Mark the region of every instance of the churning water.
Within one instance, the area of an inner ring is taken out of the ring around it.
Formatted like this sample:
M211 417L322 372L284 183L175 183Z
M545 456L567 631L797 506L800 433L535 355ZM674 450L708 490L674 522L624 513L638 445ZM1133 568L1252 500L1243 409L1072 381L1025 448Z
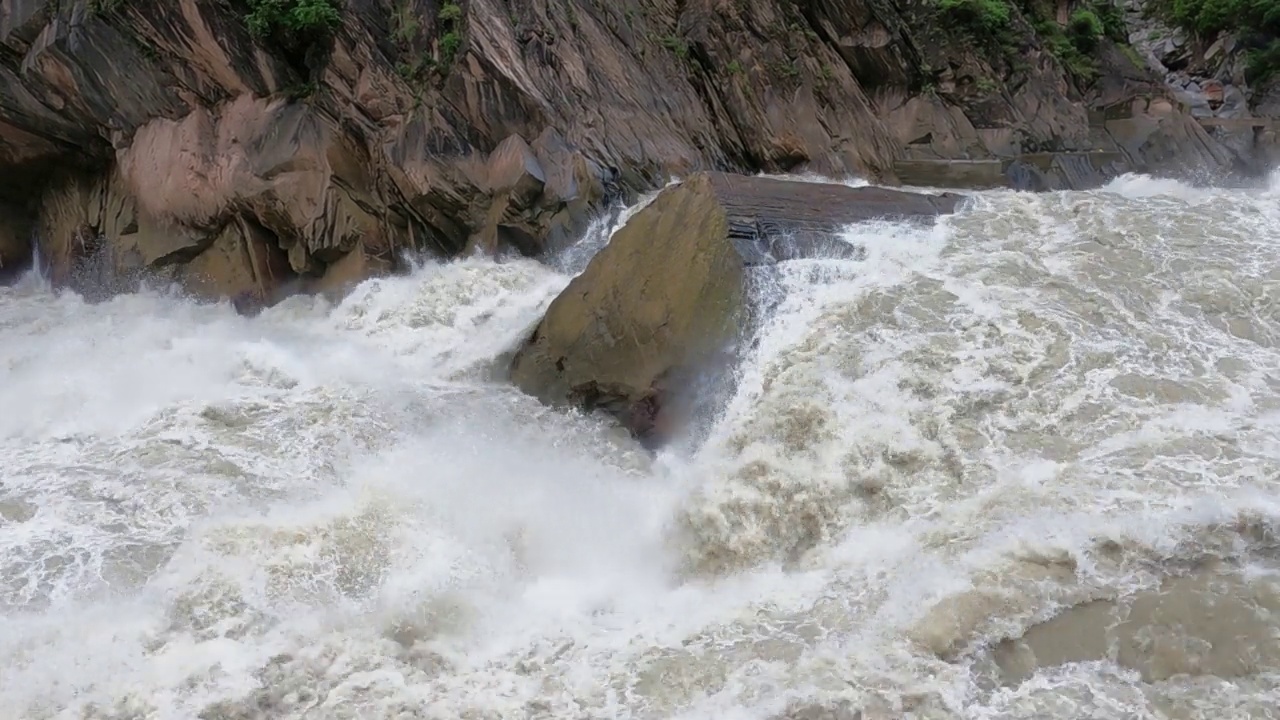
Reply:
M848 720L878 718L1262 718L1280 715L1280 193L1199 189L1130 175L1099 191L1045 194L987 193L935 227L864 224L845 235L867 249L862 260L797 260L780 268L781 300L744 363L736 394L697 452L649 455L601 420L546 409L500 382L504 359L570 277L563 266L465 260L367 282L339 304L297 297L252 319L153 290L91 305L32 283L0 292L0 717L25 719L620 718Z

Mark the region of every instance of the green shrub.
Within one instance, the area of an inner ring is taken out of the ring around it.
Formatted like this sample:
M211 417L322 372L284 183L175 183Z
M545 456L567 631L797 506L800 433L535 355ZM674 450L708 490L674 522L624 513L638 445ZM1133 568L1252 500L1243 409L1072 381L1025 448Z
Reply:
M441 8L438 16L440 21L445 22L455 22L461 19L462 13L460 6L452 2L446 2Z
M1262 48L1250 51L1246 56L1246 80L1251 83L1261 83L1275 76L1280 69L1280 39L1274 39Z
M333 0L248 0L250 10L245 19L248 26L255 35L265 38L275 36L289 45L306 44L313 39L327 35L341 24L341 15Z
M1132 65L1136 68L1146 68L1146 62L1132 45L1123 44L1119 46L1121 50Z
M1080 9L1071 15L1067 28L1067 34L1073 46L1082 53L1088 53L1095 50L1104 32L1103 23L1095 13L1086 9Z
M660 39L664 47L672 52L679 58L683 60L687 58L689 54L689 48L682 38L672 35L667 35Z
M406 0L402 0L395 7L391 16L392 37L399 45L407 44L415 38L420 28L419 20L411 4Z
M1245 30L1272 33L1280 32L1280 0L1164 0L1163 13L1177 25L1191 32L1204 36L1212 35L1222 31Z
M1051 54L1058 59L1071 74L1087 82L1094 80L1098 74L1097 62L1089 51L1081 49L1071 32L1071 24L1065 30L1053 19L1041 16L1035 19L1033 26L1037 35ZM1096 45L1097 37L1090 35L1086 31L1082 38L1092 38L1092 42ZM1087 25L1089 21L1083 21L1082 26ZM1087 44L1089 40L1083 40L1082 43Z
M1162 0L1155 9L1172 23L1187 31L1205 38L1224 32L1235 32L1244 42L1246 47L1255 47L1246 54L1246 78L1253 83L1261 82L1270 78L1280 71L1280 11L1280 0Z
M1040 0L1019 0L1020 5L1044 47L1055 56L1069 73L1085 83L1090 83L1098 77L1099 46L1105 37L1119 44L1122 49L1127 48L1128 31L1122 10L1114 3L1119 0L1092 0L1071 14L1065 27L1058 23L1056 17L1057 3Z
M441 66L446 68L452 64L463 42L463 13L461 7L452 0L445 0L441 7L437 17L437 27L441 33L439 37L439 61Z
M973 31L995 37L1010 26L1011 9L1006 0L937 0L937 7Z
M446 66L452 63L462 42L462 37L458 32L450 30L441 36L440 43L441 62Z
M1128 30L1122 9L1114 2L1118 0L1097 0L1093 5L1093 9L1102 24L1104 35L1114 41L1123 45L1128 43Z

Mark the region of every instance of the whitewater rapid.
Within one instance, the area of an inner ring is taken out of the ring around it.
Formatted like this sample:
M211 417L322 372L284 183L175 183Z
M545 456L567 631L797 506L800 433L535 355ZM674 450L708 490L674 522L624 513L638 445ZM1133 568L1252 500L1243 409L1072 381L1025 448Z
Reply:
M602 419L547 409L501 381L508 355L605 237L602 227L556 262L458 260L366 282L339 303L298 296L251 318L158 288L92 305L30 277L0 297L0 719L229 720L311 718L840 720L900 718L1268 718L1280 703L1280 191L1204 189L1128 175L1094 192L976 194L960 213L930 227L875 222L850 228L843 238L866 249L859 260L798 260L778 266L771 311L742 365L734 394L701 443L650 454Z

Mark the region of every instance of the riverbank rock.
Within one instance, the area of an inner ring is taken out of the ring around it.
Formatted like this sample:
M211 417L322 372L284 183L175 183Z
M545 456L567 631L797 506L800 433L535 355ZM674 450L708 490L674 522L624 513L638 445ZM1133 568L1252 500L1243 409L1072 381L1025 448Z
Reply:
M132 285L119 279L159 273L201 293L234 289L276 299L295 290L325 292L398 267L409 252L449 257L464 253L541 255L570 243L602 208L698 170L856 176L892 185L897 160L995 160L1030 153L1120 152L1126 168L1140 171L1165 161L1164 149L1187 149L1211 160L1203 131L1186 144L1183 123L1155 121L1143 142L1117 142L1090 112L1141 97L1150 104L1169 94L1159 78L1100 91L1128 60L1104 37L1086 72L1062 59L1062 21L1013 4L999 42L989 42L965 5L852 0L811 2L671 0L528 0L283 0L268 3L135 0L0 0L0 203L31 215L53 279L112 292ZM256 247L263 251L226 254L228 228Z
M1167 7L1150 0L1119 0L1132 49L1157 76L1179 105L1179 110L1195 118L1211 140L1212 152L1218 157L1199 160L1197 171L1212 173L1221 166L1221 158L1229 157L1237 175L1256 177L1268 173L1274 166L1278 148L1274 132L1280 112L1265 99L1279 85L1276 76L1249 79L1250 56L1265 45L1253 45L1237 34L1226 31L1214 35L1200 36L1173 25ZM1165 144L1180 156L1195 155L1194 146L1203 144L1197 137L1190 143L1176 141Z
M961 197L953 194L936 195L701 172L665 190L627 222L557 298L513 360L509 374L516 386L548 403L608 411L642 439L660 443L695 403L692 395L700 377L717 372L726 361L726 353L746 323L748 268L806 254L837 251L818 239L851 223L879 218L928 219L954 211Z

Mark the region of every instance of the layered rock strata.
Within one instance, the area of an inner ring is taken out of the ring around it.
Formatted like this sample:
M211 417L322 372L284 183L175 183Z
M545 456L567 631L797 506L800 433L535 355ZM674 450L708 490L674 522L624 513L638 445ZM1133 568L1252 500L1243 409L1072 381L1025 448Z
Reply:
M179 282L195 294L263 304L295 290L339 290L370 274L394 269L404 253L517 252L531 256L571 241L601 205L697 170L807 172L895 182L901 160L1008 159L1022 153L1104 152L1119 156L1100 173L1064 177L1067 185L1128 169L1231 168L1240 154L1209 137L1157 77L1107 38L1100 39L1089 78L1073 67L1042 23L1054 9L1010 2L998 31L981 30L964 3L872 0L341 0L0 0L0 268L10 270L30 261L30 237L38 238L55 280L110 293L149 273Z

